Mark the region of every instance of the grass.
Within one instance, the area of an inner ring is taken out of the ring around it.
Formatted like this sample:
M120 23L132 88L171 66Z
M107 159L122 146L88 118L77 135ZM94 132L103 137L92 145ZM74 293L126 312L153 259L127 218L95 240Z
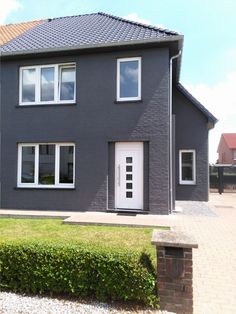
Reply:
M118 250L125 248L130 248L140 250L144 250L151 254L154 259L155 255L155 249L151 244L151 237L153 229L149 228L120 227L108 226L99 226L66 225L62 223L62 220L56 219L26 219L4 218L0 218L0 243L12 241L14 242L31 241L44 242L62 244L71 244L87 246L107 247Z

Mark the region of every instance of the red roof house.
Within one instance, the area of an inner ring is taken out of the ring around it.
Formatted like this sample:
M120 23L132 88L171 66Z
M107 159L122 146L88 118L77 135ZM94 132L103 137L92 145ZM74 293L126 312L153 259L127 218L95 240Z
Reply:
M218 163L221 164L236 164L236 133L223 133L220 140L217 152L218 152L219 157L218 158Z
M36 21L25 22L17 24L14 24L0 25L0 45L2 45L17 37L26 31L44 22L44 20L34 20Z

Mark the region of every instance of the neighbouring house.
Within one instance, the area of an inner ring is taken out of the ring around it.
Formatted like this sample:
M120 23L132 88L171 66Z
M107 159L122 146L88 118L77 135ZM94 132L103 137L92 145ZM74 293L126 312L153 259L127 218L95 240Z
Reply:
M179 82L183 36L176 32L134 22L104 13L97 13L51 19L30 29L1 47L1 208L57 210L92 211L126 210L156 214L169 214L174 208L175 200L194 200L207 201L209 180L208 167L208 133L216 122L216 118L185 89Z
M42 20L35 20L37 21L33 21L15 24L0 25L0 45L2 45L17 37L25 32L30 29L46 21Z
M218 155L218 159L217 163L222 164L227 164L229 165L236 164L236 133L223 133L221 136L217 151Z

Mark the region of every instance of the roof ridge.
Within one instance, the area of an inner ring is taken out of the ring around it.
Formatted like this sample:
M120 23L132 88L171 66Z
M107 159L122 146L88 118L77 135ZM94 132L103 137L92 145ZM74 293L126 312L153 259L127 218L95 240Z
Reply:
M71 15L60 17L49 18L48 20L57 20L67 18L78 17L92 15L96 15L100 13L98 12L96 13L91 13L79 14Z
M135 25L147 28L152 30L156 30L165 33L169 33L171 35L179 35L179 33L178 32L167 29L160 28L152 25L139 22L134 21L121 17L120 17L110 14L102 12L100 12L96 13L105 16L121 21L129 23Z

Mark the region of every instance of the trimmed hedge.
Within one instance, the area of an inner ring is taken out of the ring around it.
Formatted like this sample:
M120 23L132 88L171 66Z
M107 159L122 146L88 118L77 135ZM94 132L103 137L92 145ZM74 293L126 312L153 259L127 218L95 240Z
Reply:
M156 293L156 276L150 258L146 253L134 251L130 252L123 251L117 252L110 249L100 249L91 247L87 248L83 247L29 242L31 243L5 243L0 245L0 288L6 290L23 293L32 294L39 294L62 295L77 297L95 297L99 300L105 301L112 300L124 300L137 301L152 306L157 306L158 300Z

